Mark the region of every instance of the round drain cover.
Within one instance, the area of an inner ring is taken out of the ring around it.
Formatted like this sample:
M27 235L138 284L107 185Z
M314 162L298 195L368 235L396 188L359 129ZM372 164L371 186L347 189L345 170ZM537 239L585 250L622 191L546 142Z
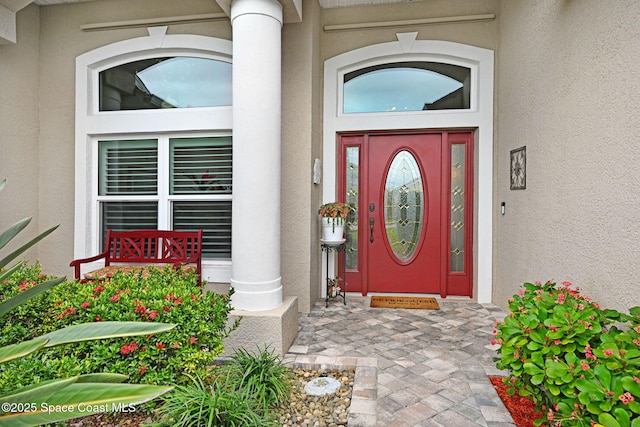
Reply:
M319 396L323 395L332 394L336 392L340 387L340 382L333 378L327 377L320 377L312 380L308 382L305 386L305 391L308 395L315 396Z

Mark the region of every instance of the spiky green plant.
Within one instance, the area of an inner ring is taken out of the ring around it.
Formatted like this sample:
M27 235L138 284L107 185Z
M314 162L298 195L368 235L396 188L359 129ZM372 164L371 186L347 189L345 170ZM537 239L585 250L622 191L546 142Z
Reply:
M238 388L243 388L251 390L257 404L266 410L274 405L289 401L290 396L292 372L285 366L280 357L269 348L265 346L263 349L259 348L254 353L241 348L236 349L229 363L221 367L221 371L226 371L236 384Z
M128 377L117 374L102 373L76 376L68 378L46 381L6 393L0 397L0 427L6 426L17 427L35 426L97 413L118 410L151 400L171 390L171 387L131 384L120 384ZM0 348L0 363L23 357L44 348L90 340L124 336L147 335L173 329L175 325L170 324L135 322L99 322L75 325L48 333L30 340L6 346ZM21 261L5 269L6 266L31 247L55 230L56 226L47 230L4 257L0 261L0 281L8 278L20 267ZM64 277L42 283L0 304L0 317L29 299L64 281ZM4 247L30 223L31 217L18 222L0 234L0 250ZM0 184L0 191L6 186L6 178Z
M162 397L164 403L156 410L156 414L159 419L153 426L188 427L194 426L203 427L261 427L274 426L275 422L270 418L268 413L255 405L254 388L239 387L228 371L211 384L207 385L198 377L190 377L192 384L184 386L178 386L170 393Z

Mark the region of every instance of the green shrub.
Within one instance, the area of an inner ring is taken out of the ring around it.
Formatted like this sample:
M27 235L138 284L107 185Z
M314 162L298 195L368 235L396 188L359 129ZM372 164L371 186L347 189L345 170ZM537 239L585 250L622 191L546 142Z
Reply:
M524 289L509 302L510 313L503 321L497 323L492 343L501 345L495 360L497 368L510 370L510 377L504 381L514 385L522 395L529 396L546 415L546 419L536 420L535 425L546 423L556 426L640 427L640 307L630 308L630 315L611 310L604 310L565 281L560 287L551 281L544 284L524 283Z
M129 375L132 381L155 384L179 384L188 381L184 374L206 375L207 367L223 352L223 341L236 325L227 326L228 315L231 310L229 295L222 295L211 292L203 293L194 274L184 275L169 267L162 269L151 269L148 279L136 274L117 274L112 278L97 282L73 281L60 284L41 299L27 303L27 309L33 317L30 334L34 336L74 324L105 321L144 321L177 324L176 328L161 335L135 338L122 338L105 341L79 343L75 346L49 350L44 353L43 364L31 365L28 357L23 361L7 364L0 377L0 384L22 383L24 376L45 380L63 373L70 375L100 371L116 372ZM14 319L10 319L2 326L3 330L15 327Z
M198 377L192 379L192 385L178 386L169 394L165 395L164 402L156 411L156 416L161 420L153 426L161 426L184 427L188 426L211 427L263 427L275 425L274 421L270 419L268 414L255 406L254 395L252 389L238 387L229 374L218 378L212 384L207 385Z
M192 385L178 387L170 394L163 396L164 404L158 409L157 414L162 420L156 426L169 425L174 427L189 426L225 427L234 426L253 426L258 427L276 425L270 411L275 406L289 402L291 387L292 371L285 366L279 356L266 347L255 352L249 352L243 349L237 349L229 362L213 369L205 382L198 377L192 379Z
M10 312L10 314L0 319L0 346L6 345L35 337L34 332L38 327L41 322L37 320L43 316L40 311L45 304L43 302L46 297L46 293L36 296L20 305ZM37 262L31 265L23 261L10 277L4 280L0 284L0 303L9 299L39 284L53 279L53 277L42 274L40 264Z
M0 426L37 426L103 411L108 407L113 408L141 404L169 391L171 387L130 384L121 384L127 377L119 374L97 373L49 380L22 387L11 387L2 382L4 389L0 396ZM72 344L89 340L97 340L117 337L147 336L172 329L175 325L146 322L94 322L66 327L28 340L13 342L0 346L0 365L4 370L5 363L22 359L43 349ZM13 313L20 313L24 306L39 298L45 292L63 282L65 278L56 278L39 283L26 283L20 272L30 270L24 268L25 260L9 266L9 264L31 247L55 230L55 226L38 235L0 259L0 283L3 287L0 294L0 319L7 319ZM31 217L19 221L0 233L0 250L12 241L30 222ZM3 331L10 335L21 326L14 317ZM10 286L13 279L23 281L19 286ZM0 182L0 192L6 184L6 179ZM14 335L26 332L24 327ZM16 371L9 370L13 379Z
M265 410L277 404L288 402L290 396L292 372L283 363L278 355L274 354L272 350L265 348L256 352L249 352L242 348L236 350L230 362L220 368L224 376L228 375L238 387L251 390L255 401Z

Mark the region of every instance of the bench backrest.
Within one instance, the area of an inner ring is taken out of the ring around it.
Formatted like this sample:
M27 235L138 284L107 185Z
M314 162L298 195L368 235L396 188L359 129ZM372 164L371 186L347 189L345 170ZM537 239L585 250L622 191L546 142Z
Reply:
M107 267L111 262L134 263L165 263L169 264L192 263L200 264L202 252L202 230L194 232L184 231L155 230L117 231L107 230L106 246L107 254L105 261Z

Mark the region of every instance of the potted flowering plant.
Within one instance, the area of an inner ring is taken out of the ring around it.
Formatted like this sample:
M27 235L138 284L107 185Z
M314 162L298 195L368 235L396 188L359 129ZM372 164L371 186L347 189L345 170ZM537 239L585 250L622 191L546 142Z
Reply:
M322 205L319 209L319 213L322 219L323 231L323 240L328 241L341 241L343 238L344 225L347 217L352 208L350 204L337 202L330 202Z
M342 291L341 284L343 280L340 276L336 278L329 278L328 280L327 295L328 298L334 298L338 296Z
M352 208L348 203L330 202L322 205L319 210L319 214L323 217L332 218L340 218L345 219L348 215Z

